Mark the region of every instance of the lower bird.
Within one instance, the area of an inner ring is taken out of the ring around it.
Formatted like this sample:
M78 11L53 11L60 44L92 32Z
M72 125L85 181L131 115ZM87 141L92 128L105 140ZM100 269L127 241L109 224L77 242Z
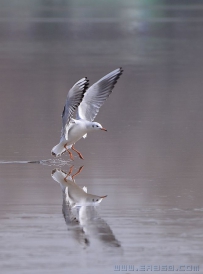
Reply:
M71 174L72 172L73 167L72 165L68 174L60 169L54 169L52 172L52 178L60 184L65 193L67 197L67 201L70 205L71 207L89 205L98 205L103 199L107 197L107 195L103 196L100 196L92 194L87 193L87 189L86 187L80 188L75 182L75 181L74 177L81 172L81 171L83 167L80 167L80 168L76 174L72 176Z
M75 83L73 87L69 90L64 108L62 114L62 126L60 142L52 149L52 155L57 157L60 156L67 151L69 153L71 160L74 160L73 153L69 150L71 149L77 153L81 159L84 159L82 155L74 146L75 143L82 138L86 138L87 134L92 131L99 130L107 131L100 123L94 122L94 120L99 111L100 108L112 92L113 89L123 71L122 68L119 68L106 75L90 87L88 89L89 82L86 77L82 79ZM76 117L74 120L73 115L77 108Z

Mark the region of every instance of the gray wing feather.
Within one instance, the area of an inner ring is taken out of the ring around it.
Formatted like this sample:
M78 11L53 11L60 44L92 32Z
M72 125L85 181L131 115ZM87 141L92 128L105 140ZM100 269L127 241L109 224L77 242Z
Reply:
M72 117L74 112L81 102L85 93L87 88L88 88L89 82L86 77L84 78L83 78L74 84L74 85L69 91L67 96L66 103L63 110L62 115L62 127L61 136L62 138L65 134L66 129L66 125L68 125Z
M76 118L78 119L82 119L90 121L93 121L98 113L100 108L112 92L113 89L123 71L122 68L119 68L115 70L106 75L97 82L87 89L85 93L82 101L78 108Z

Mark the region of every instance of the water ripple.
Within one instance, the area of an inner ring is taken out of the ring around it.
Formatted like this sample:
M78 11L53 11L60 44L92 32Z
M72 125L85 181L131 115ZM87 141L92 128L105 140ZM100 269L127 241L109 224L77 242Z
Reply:
M56 159L41 160L33 161L0 161L0 164L38 164L52 166L63 166L68 165L70 164L70 160L64 160L60 158Z

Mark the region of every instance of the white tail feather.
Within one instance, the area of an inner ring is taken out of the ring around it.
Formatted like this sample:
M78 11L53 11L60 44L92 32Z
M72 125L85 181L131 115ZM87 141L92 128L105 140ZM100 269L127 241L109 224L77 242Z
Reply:
M57 157L61 156L62 154L66 152L66 149L64 147L64 143L60 143L58 144L54 147L53 147L51 152L52 154L53 155ZM71 146L67 146L68 150Z

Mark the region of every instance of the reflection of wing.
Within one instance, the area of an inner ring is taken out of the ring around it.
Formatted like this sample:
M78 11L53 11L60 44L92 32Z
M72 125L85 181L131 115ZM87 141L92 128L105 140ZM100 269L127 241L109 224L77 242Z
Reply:
M63 201L62 210L65 221L69 231L70 231L74 239L77 241L84 247L88 246L90 243L88 238L79 222L78 217L78 209L71 206L69 202L69 197L67 196L67 192L65 189L63 192Z
M96 230L98 234L101 241L107 245L113 247L121 247L121 245L119 241L116 238L112 230L108 224L107 223L107 222L100 218L97 221L96 225L95 223Z
M62 210L66 224L69 225L78 225L79 223L77 216L77 212L73 210L72 211L72 207L69 202L69 198L66 193L68 192L64 190L63 193L63 203Z
M122 68L119 68L111 72L102 78L97 82L90 87L86 92L82 101L78 108L77 115L77 119L82 119L90 121L93 121L98 113L100 108L111 93L117 81L122 73Z
M69 122L75 110L79 105L81 102L85 92L88 86L89 82L86 77L78 81L69 91L67 96L66 103L63 110L62 115L62 130L61 135L62 137L65 133L65 129L67 124L69 124Z
M88 234L86 235L91 235L91 237L100 239L100 241L104 244L108 246L115 247L121 247L120 243L119 243L110 227L105 220L100 217L94 206L82 206L79 211L79 219L80 224L83 228L83 230Z

